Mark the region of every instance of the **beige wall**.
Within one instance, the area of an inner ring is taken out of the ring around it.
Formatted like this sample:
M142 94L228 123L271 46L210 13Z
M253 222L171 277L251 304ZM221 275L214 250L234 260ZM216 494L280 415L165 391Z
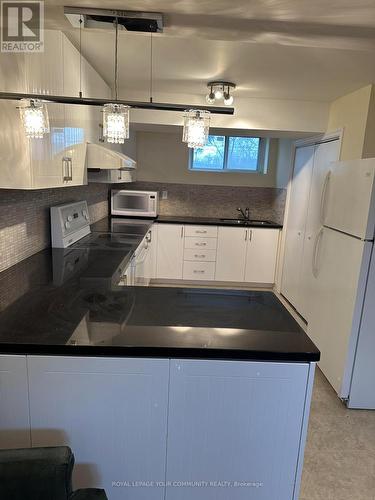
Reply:
M368 144L368 137L366 140L366 133L369 109L371 98L373 92L372 85L369 85L336 100L331 104L328 121L327 131L330 132L342 128L344 131L340 158L343 160L355 159L359 159L363 157L365 142Z
M253 173L205 172L193 172L188 169L189 149L181 140L181 134L157 132L137 132L137 158L138 168L137 177L138 181L161 182L188 184L263 187L285 187L289 177L290 157L287 153L289 146L291 150L291 141L271 139L270 143L268 168L266 174ZM278 159L279 142L282 143L283 156Z

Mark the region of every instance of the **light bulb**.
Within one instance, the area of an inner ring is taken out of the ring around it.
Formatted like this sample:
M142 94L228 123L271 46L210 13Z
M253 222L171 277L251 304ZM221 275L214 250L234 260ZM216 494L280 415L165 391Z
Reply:
M215 98L219 100L223 98L223 90L220 88L219 88L215 90L214 94Z
M233 96L228 93L225 93L224 96L224 104L228 106L232 105L234 100Z
M208 104L214 104L215 100L215 94L212 92L210 92L210 93L206 95L206 100Z

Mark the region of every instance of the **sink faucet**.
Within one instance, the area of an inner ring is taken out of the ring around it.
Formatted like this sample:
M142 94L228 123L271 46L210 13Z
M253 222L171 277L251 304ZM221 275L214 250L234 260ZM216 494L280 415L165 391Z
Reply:
M238 209L237 207L237 211L241 214L243 219L248 220L249 220L250 215L249 214L249 209L250 208L246 207L244 212L240 206Z

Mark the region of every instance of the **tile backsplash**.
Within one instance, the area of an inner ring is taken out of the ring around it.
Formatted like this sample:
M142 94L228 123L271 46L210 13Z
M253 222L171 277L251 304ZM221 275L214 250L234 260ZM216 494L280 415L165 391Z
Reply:
M108 185L102 184L91 184L84 186L54 189L32 190L0 190L0 272L50 245L50 224L49 207L71 201L87 200L89 207L90 219L94 222L108 215Z
M271 220L278 223L283 224L286 195L286 190L277 188L245 187L238 187L203 185L144 182L136 182L123 187L125 189L134 189L160 191L160 204L159 211L160 215L173 215L196 216L224 218L235 218L238 214L236 208L240 207L244 209L249 206L250 212L250 218ZM168 196L166 200L161 199L161 192L164 190L168 192Z
M87 200L89 207L91 221L94 222L108 215L108 194L110 186L103 184L90 184L86 186L28 191L24 190L0 190L0 272L45 248L50 246L50 225L49 208L54 205L72 201ZM134 182L136 183L121 185L123 189L155 190L160 192L167 191L169 196L166 200L160 199L160 215L171 215L200 216L224 218L237 216L236 207L249 207L251 218L272 220L279 223L283 222L286 194L286 190L273 188L235 187L147 182Z

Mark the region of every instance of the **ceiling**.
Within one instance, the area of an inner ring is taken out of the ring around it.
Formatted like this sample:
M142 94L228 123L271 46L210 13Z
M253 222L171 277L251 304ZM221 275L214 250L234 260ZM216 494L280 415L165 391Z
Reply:
M205 83L213 79L228 79L238 84L235 95L242 97L328 101L375 81L375 0L287 0L174 0L130 0L126 1L110 0L82 0L73 6L154 11L162 12L165 19L164 34L154 35L154 98L158 100L158 93L175 94L206 95ZM119 82L121 97L126 98L126 92L136 91L148 98L149 86L150 35L121 32L119 43ZM109 84L113 84L113 47L114 35L112 31L84 29L82 35L82 52ZM58 0L46 0L46 27L63 30L77 46L80 34L73 29L63 14L64 1Z

